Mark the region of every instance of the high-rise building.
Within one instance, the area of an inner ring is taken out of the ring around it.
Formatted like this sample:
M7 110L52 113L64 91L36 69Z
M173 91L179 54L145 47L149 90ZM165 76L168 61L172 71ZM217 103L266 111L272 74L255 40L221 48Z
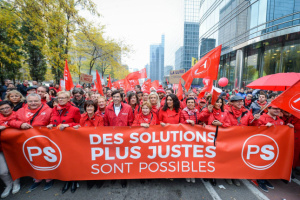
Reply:
M165 37L163 34L161 37L161 43L157 45L150 45L150 72L148 75L148 78L150 73L150 78L152 80L159 80L160 84L161 83L163 82L164 72L164 51L165 41Z
M253 1L245 0L202 0L199 9L200 18L199 45L199 57L203 57L213 48L222 44L219 72L219 77L227 77L229 81L228 88L243 87L260 77L271 74L282 72L300 72L300 0L257 0Z
M200 0L185 0L185 8L184 27L184 31L183 46L178 49L175 54L175 69L185 69L185 71L189 70L191 67L191 63L192 57L198 58L199 38L199 16Z
M148 64L145 65L147 76L149 79L150 77L150 65Z

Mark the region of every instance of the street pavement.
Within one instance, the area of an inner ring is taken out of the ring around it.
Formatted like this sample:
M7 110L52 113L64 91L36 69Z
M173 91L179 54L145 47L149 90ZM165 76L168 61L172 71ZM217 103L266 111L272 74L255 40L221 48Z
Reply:
M209 182L205 182L201 179L196 179L196 183L188 183L183 179L175 179L172 181L168 179L158 179L147 181L142 185L139 180L128 180L128 184L127 188L122 188L119 181L113 184L111 181L105 181L105 183L100 189L95 186L90 190L87 190L86 181L81 181L80 186L74 194L69 191L62 195L61 189L65 183L61 181L55 181L53 187L47 191L43 191L44 183L39 186L38 188L31 192L27 192L32 183L32 179L28 177L22 178L21 181L22 186L20 192L14 195L11 194L5 199L10 200L50 200L54 199L61 200L94 200L98 199L109 200L127 200L125 199L132 200L153 200L159 199L168 200L190 200L194 199L201 200L218 200L222 199L227 200L258 200L256 199L265 200L300 200L300 176L298 176L290 183L286 184L280 180L268 180L274 185L275 189L273 190L269 189L268 193L262 191L255 186L248 180L241 180L241 186L229 185L222 179L217 180L217 186L212 186ZM0 187L0 191L2 192L4 188L2 183Z

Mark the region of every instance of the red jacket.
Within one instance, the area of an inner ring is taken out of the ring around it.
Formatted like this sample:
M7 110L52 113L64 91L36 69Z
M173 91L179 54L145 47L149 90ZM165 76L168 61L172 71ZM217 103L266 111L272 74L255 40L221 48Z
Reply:
M61 112L61 114L57 109L57 107L53 108L52 112L52 116L50 124L52 124L55 126L57 126L61 124L67 124L71 127L78 125L79 125L81 116L79 108L72 106L70 102L68 102L66 106Z
M255 124L255 125L259 126L263 126L267 124L269 122L275 125L284 125L284 121L277 116L276 117L275 121L274 118L273 118L269 115L265 113L263 113L258 120L254 120L256 121Z
M31 125L34 126L46 126L50 124L50 120L52 115L52 110L49 106L42 104L42 108L33 120ZM13 127L20 128L23 123L27 123L30 124L31 119L26 118L26 115L28 115L28 113L26 113L26 108L27 110L28 106L27 104L26 106L20 109L16 112L16 120L12 120L9 124L9 126Z
M15 112L11 112L13 113L7 117L6 117L1 114L0 115L0 126L2 126L9 127L9 123L13 120L16 120L16 116ZM0 142L0 152L4 151L2 149L1 143L1 139ZM0 132L0 137L1 135L1 130Z
M120 112L117 117L114 110L114 104L112 103L106 107L104 118L104 125L107 126L131 126L134 120L132 108L127 104L121 103L121 108Z
M212 125L212 122L215 120L221 121L222 125L221 127L225 128L230 126L230 122L229 120L226 112L222 112L220 108L219 110L213 109L213 112L211 112L209 117L208 120L208 125Z
M194 115L189 115L187 111L183 110L181 110L180 117L180 123L184 124L188 124L187 121L188 120L192 120L196 123L194 124L198 124L199 120L199 114L200 114L199 112L195 112Z
M160 107L161 109L164 105L166 100L166 97L163 97L160 103Z
M180 108L177 114L174 108L172 111L169 108L165 111L162 109L159 110L159 122L174 124L178 124L180 121L180 115L181 111Z
M89 117L87 113L85 113L81 115L80 124L81 127L93 127L104 126L104 122L103 117L99 114L101 113L97 112L92 116L94 117L90 118Z
M141 123L148 123L150 125L157 125L157 115L154 113L151 112L146 116L142 113L136 115L133 123L132 126L140 126Z
M227 115L230 122L230 126L248 126L255 125L255 122L256 120L253 121L253 123L251 123L254 117L253 117L252 113L243 107L241 109L241 118L238 122L238 118L234 115L233 109L232 111L232 106L230 106L226 109L228 110L225 110L226 114Z
M206 107L199 113L199 122L205 122L203 123L208 124L208 119L211 113L210 113Z

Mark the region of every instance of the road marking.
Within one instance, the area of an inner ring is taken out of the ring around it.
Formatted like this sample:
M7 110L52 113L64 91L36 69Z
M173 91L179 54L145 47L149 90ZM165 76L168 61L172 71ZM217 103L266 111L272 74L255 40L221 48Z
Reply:
M298 179L294 178L293 180L292 178L292 181L299 185L300 185L300 181Z
M202 182L207 190L210 194L213 199L216 200L222 200L213 187L209 182L210 181L206 182L202 180L204 179L201 179Z
M241 180L246 187L259 199L262 200L271 200L261 192L258 188L253 185L247 180L243 179L244 180Z

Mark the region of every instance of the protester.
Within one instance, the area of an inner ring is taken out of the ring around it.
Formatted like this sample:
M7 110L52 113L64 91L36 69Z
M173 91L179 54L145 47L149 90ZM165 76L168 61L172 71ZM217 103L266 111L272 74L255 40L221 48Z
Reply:
M242 87L236 95L242 97L244 100L246 96L246 95L243 88Z
M139 102L138 97L136 93L131 92L128 97L127 99L128 103L131 106L133 113L134 118L135 116L136 115L140 113L141 113L141 107Z
M47 127L47 128L51 129L54 127L58 127L61 131L68 127L73 127L80 124L80 119L81 117L79 108L76 107L71 105L70 100L70 94L71 93L62 91L57 93L58 99L58 105L52 109L52 117L50 123ZM78 186L78 182L76 181L70 181L65 183L64 187L62 189L62 193L65 193L70 187L71 185L71 191L73 194L76 190Z
M50 106L45 105L41 102L41 98L38 94L32 93L33 94L28 94L26 98L27 104L27 105L23 107L16 112L16 120L12 120L10 123L11 126L23 129L28 129L33 127L34 126L47 126L50 122L51 117L52 113L52 109L48 107ZM42 180L40 179L35 179L29 190L29 191L33 191L34 190L41 184ZM51 188L54 182L53 180L49 179L47 179L43 190L45 191Z
M50 98L54 98L58 95L57 94L56 90L52 88L52 89L49 90L49 92Z
M49 90L50 89L46 86L39 86L37 89L37 94L40 95L41 99L41 101L42 103L47 105L47 103L51 101L50 95L48 94Z
M79 108L81 114L84 113L84 108L83 108L85 100L84 95L83 97L84 93L83 90L80 88L76 88L72 91L73 99L70 101L78 108Z
M282 120L283 120L285 125L292 124L294 127L294 154L293 169L300 166L300 119L299 119L291 114L283 110L282 109L283 117L282 115Z
M102 96L101 95L98 99L98 111L101 116L104 117L106 105L106 98Z
M134 118L133 119L133 114L131 106L128 105L121 102L122 100L121 96L121 92L118 90L116 90L112 92L113 103L110 104L106 107L104 117L104 125L107 126L131 126L133 122ZM127 187L127 181L125 180L121 180L121 184L123 188Z
M234 96L230 98L231 104L226 111L226 113L230 122L230 126L249 126L254 125L253 122L258 119L260 115L258 114L254 115L254 118L250 111L247 110L243 105L244 105L243 98L239 96Z
M166 102L162 109L160 109L159 114L159 121L162 126L165 126L169 124L178 124L180 120L180 112L181 114L180 105L180 101L179 101L177 96L173 94L170 94L166 96Z
M149 95L148 101L152 106L152 107L151 111L156 114L158 115L158 114L160 107L160 102L158 94L155 92L151 92Z
M13 111L17 111L21 108L26 104L25 102L25 98L23 96L20 92L16 90L11 90L13 91L8 92L5 98L6 101L9 101L13 104L14 108L13 106Z
M74 126L74 128L85 127L93 127L104 126L104 124L103 117L101 116L99 112L97 112L98 108L97 104L93 101L91 100L87 100L89 101L85 101L84 106L84 110L86 112L81 115L80 123L80 127L79 125Z
M265 126L269 127L279 125L284 125L284 121L278 117L281 111L277 106L271 104L268 106L267 113L262 114L255 124L258 126ZM274 189L274 187L269 181L265 180L257 180L257 181L259 188L266 192L268 192L268 188L273 189ZM291 123L287 123L288 126L292 128L294 128L294 127Z
M133 123L132 126L141 126L147 128L150 126L148 125L156 125L157 123L157 115L155 113L151 112L152 106L149 102L144 102L141 107L142 112L136 115Z
M160 101L160 105L164 105L165 101L165 95L166 93L161 85L160 85L157 90L158 91L156 91L159 97Z
M262 109L266 106L267 102L267 97L266 95L262 90L259 95L259 99L254 101L251 105L250 108L251 111L252 109L252 113L255 114L259 113L261 110ZM266 108L264 112L268 112L266 110Z
M225 102L224 101L222 98L218 98L213 106L213 108L209 107L208 108L209 112L210 110L210 114L208 118L208 125L220 126L224 128L228 127L230 126L230 122L224 109Z
M23 83L19 88L20 93L21 93L25 98L27 94L28 80L24 80Z
M5 99L6 95L7 92L15 89L15 87L13 83L11 81L10 83L10 79L9 81L8 79L5 91L3 91L1 98L3 101Z
M199 112L201 112L206 106L206 100L204 99L200 99L199 102Z
M2 149L1 144L1 140L0 142L0 176L6 187L5 188L1 195L1 198L6 198L10 193L12 190L12 194L17 194L20 190L20 179L15 179L17 180L13 181L8 168ZM4 101L0 102L0 133L9 126L11 120L15 120L16 116L14 111L13 110L13 105L11 102L7 101Z
M145 102L149 100L149 96L150 92L148 91L144 91L143 94L142 101L140 103L141 105L144 101Z
M138 97L138 99L140 103L140 105L143 98L143 92L138 92L136 93Z
M249 110L252 103L252 96L254 95L250 94L247 94L246 99L245 97L244 104L245 108Z
M108 102L112 100L112 90L111 89L107 89L106 94L106 99Z
M141 92L141 86L140 85L136 85L134 88L136 93Z
M27 87L27 92L26 96L33 93L36 93L36 90L37 88L30 86L31 87Z

